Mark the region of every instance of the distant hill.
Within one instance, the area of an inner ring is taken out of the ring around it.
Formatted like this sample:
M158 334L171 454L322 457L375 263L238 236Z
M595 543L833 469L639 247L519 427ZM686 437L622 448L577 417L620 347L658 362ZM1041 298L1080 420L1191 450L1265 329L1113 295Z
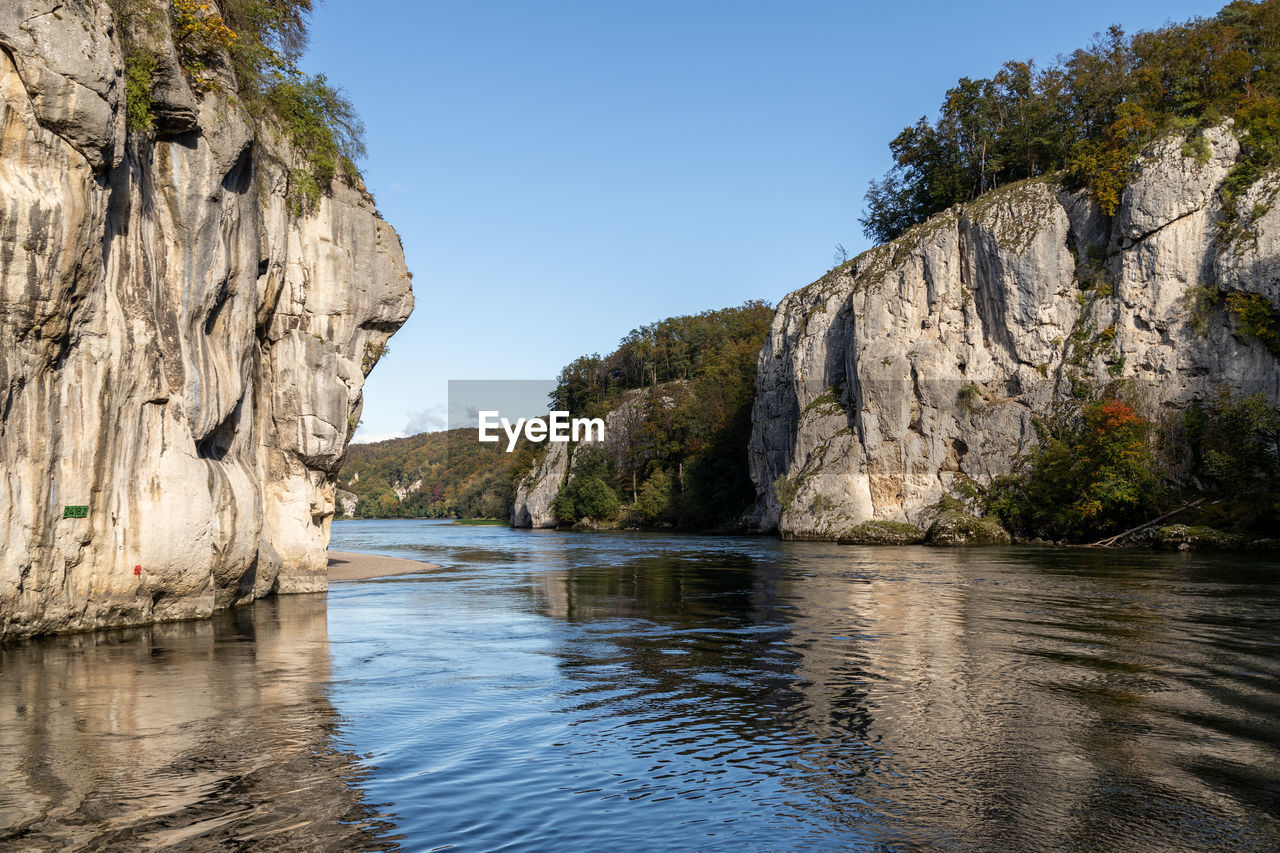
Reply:
M356 496L355 517L507 518L514 490L514 471L524 471L531 464L534 451L527 447L507 454L499 443L479 443L477 430L465 428L417 435L367 444L352 444L338 478L338 487Z

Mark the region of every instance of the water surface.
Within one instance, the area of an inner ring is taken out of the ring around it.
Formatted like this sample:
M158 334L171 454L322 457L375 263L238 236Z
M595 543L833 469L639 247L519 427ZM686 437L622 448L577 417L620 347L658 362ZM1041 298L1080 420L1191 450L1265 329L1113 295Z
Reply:
M360 784L369 771L360 759L335 738L339 717L327 697L330 670L324 595L298 595L219 614L215 619L39 639L0 647L0 850L284 849L395 849L394 813L369 807Z
M63 638L12 647L0 659L0 823L24 842L89 838L95 821L114 820L146 840L179 830L192 849L306 840L334 849L599 850L1280 850L1280 563L1260 557L1027 549L869 549L746 538L511 530L410 520L336 523L333 547L426 559L446 567L429 574L338 586L293 618L297 598L248 608L219 622L181 626L196 639Z

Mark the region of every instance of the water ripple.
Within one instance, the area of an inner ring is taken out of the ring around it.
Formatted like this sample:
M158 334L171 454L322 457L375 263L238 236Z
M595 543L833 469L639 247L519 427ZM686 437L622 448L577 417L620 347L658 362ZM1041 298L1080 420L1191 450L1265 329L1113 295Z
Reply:
M138 847L583 851L1280 850L1280 565L1261 558L1023 549L870 549L740 538L508 530L411 521L335 524L334 547L420 557L446 566L433 575L341 586L304 619L282 618L290 601L243 610L205 638L175 626L108 642L66 639L5 649L0 705L0 846L134 849Z
M407 836L460 849L655 850L1084 850L1273 849L1280 838L1274 807L1280 759L1272 723L1280 709L1280 597L1274 563L1253 562L1011 549L974 552L852 548L723 538L467 530L469 550L452 546L455 529L427 525L378 528L376 523L349 526L368 540L386 537L454 554L453 570L430 587L344 588L330 608L332 632L359 647L383 633L440 655L473 678L431 677L401 688L394 674L415 663L393 654L335 693L353 743L394 744L365 784L372 797L397 802ZM402 688L418 701L412 737L392 735L410 723L384 711ZM334 666L354 659L342 645Z

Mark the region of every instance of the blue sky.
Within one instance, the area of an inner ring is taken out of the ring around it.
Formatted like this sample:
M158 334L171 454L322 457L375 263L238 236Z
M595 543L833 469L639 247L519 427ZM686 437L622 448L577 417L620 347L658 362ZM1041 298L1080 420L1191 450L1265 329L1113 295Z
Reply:
M610 351L628 330L656 319L763 299L774 302L830 268L836 243L855 253L869 247L857 224L867 183L890 167L887 143L902 127L936 111L944 93L960 76L990 76L1005 60L1033 58L1043 66L1115 22L1131 31L1216 13L1220 3L1164 2L1041 4L1006 2L868 4L811 0L522 2L486 0L325 0L316 9L306 67L348 91L366 123L369 156L362 165L381 212L402 236L417 298L416 310L368 381L360 441L418 431L445 411L448 379L548 379L579 354Z

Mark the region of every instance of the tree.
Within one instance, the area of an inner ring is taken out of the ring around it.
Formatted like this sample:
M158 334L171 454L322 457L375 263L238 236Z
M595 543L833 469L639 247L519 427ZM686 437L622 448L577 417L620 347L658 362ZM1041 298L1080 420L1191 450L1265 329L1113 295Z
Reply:
M659 468L643 483L635 507L636 513L644 523L652 524L672 520L672 482L668 474L663 469Z
M867 236L884 243L932 215L1009 182L1059 171L1067 183L1087 188L1106 214L1114 213L1122 191L1135 174L1135 163L1143 147L1162 134L1184 133L1232 116L1244 150L1224 191L1224 202L1280 160L1280 124L1271 105L1280 99L1280 2L1237 0L1212 18L1195 20L1129 36L1115 26L1054 66L1038 71L1032 62L1008 61L992 79L963 78L946 93L936 117L906 128L888 144L894 163L884 178L870 183L860 221ZM1224 203L1229 219L1234 207Z
M1157 502L1159 485L1154 460L1147 443L1152 425L1124 401L1107 398L1035 424L1039 442L1014 475L995 481L988 507L1010 528L1024 534L1077 540L1119 530L1141 520Z
M577 481L573 496L574 507L577 517L595 520L605 520L615 518L619 509L619 500L612 488L599 477L591 477Z
M1280 409L1270 404L1261 392L1238 398L1225 389L1207 402L1194 402L1184 414L1184 424L1192 459L1192 472L1211 493L1224 496L1243 497L1258 505L1274 504L1280 476Z

